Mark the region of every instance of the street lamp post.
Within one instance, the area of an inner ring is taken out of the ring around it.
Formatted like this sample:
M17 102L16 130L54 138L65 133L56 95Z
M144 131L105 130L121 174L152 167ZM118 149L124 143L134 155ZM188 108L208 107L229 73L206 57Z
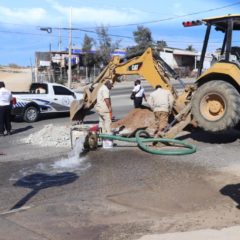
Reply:
M68 87L71 88L72 78L72 6L70 9L69 30L69 35L68 52ZM52 33L52 28L50 27L41 27L40 29L41 31L45 31L49 33ZM50 52L51 50L51 44L50 46Z
M70 9L69 29L69 44L68 48L69 52L68 63L68 87L71 88L72 78L72 6Z
M41 32L42 31L45 31L50 34L52 33L52 28L50 27L40 27ZM52 43L51 34L50 37L49 50L49 54L51 54L51 41ZM51 79L50 72L48 72L49 82ZM38 80L38 71L37 73L37 82Z
M52 28L50 27L41 27L40 29L41 31L45 31L50 34L53 33L52 32ZM51 35L50 35L50 39L49 48L49 52L51 52Z

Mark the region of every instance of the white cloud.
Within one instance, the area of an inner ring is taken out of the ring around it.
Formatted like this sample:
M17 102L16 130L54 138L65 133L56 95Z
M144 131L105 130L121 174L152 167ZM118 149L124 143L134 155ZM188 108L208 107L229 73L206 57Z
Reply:
M88 23L94 23L98 25L101 24L108 24L112 25L117 24L123 24L137 22L140 20L138 16L141 16L130 10L128 12L124 12L116 10L106 9L100 9L86 8L83 8L79 9L73 9L73 16L75 21L83 22Z
M47 12L42 8L30 8L32 9L26 8L11 9L9 8L0 6L0 20L1 22L16 23L21 24L26 23L31 24L38 23L47 17Z
M180 16L186 14L186 13L183 8L181 3L179 2L175 2L173 5L173 12L175 16Z
M34 25L42 25L47 24L53 26L59 26L59 24L63 26L67 26L69 21L70 10L69 6L60 4L57 0L45 0L45 4L42 5L45 7L37 8L26 7L22 8L13 8L2 6L0 6L0 22L3 23L23 24ZM148 15L141 11L130 8L125 9L123 8L119 9L115 8L109 9L111 8L84 7L72 7L72 18L73 24L84 24L83 27L88 26L111 25L118 25L139 22L141 22L144 16Z
M88 7L72 7L72 18L74 23L81 23L93 25L102 25L100 24L109 25L114 25L132 23L141 21L142 17L146 14L144 13L131 8L127 9L122 9L124 8L118 9L100 8ZM65 21L69 19L70 12L70 8L69 6L67 7L58 3L57 1L53 0L46 0L51 6L54 9L63 17L65 17Z

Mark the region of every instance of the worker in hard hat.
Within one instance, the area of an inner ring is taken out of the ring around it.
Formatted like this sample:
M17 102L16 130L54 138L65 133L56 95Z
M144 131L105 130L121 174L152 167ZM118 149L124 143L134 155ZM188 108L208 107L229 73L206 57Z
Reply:
M100 88L98 91L97 96L97 101L96 106L95 108L99 115L99 126L102 130L102 133L111 134L111 126L112 112L112 108L110 95L110 91L112 88L112 82L111 80L107 80Z
M154 113L155 121L155 128L154 137L161 137L163 134L164 130L168 124L168 121L170 113L171 113L174 100L173 96L170 90L164 89L162 89L160 85L156 85L155 90L149 95L148 102L152 109Z

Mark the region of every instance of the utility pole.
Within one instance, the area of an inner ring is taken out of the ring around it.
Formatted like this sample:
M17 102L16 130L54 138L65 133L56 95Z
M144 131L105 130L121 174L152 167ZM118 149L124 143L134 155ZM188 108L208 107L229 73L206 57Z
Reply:
M62 39L61 36L61 29L59 25L59 34L58 39L59 37L58 42L58 49L60 53L61 50Z
M71 88L72 76L72 66L71 62L72 58L72 7L70 7L70 13L69 28L69 45L68 47L69 51L68 66L68 87Z

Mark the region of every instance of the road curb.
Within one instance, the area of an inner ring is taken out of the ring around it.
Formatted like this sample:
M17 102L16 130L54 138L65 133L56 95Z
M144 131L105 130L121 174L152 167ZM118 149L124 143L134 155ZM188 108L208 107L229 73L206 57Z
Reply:
M240 226L233 226L235 227L224 228L220 230L211 229L207 229L195 231L187 232L180 232L163 234L147 235L144 236L137 240L204 240L216 240L214 239L221 240L239 240L240 238Z

